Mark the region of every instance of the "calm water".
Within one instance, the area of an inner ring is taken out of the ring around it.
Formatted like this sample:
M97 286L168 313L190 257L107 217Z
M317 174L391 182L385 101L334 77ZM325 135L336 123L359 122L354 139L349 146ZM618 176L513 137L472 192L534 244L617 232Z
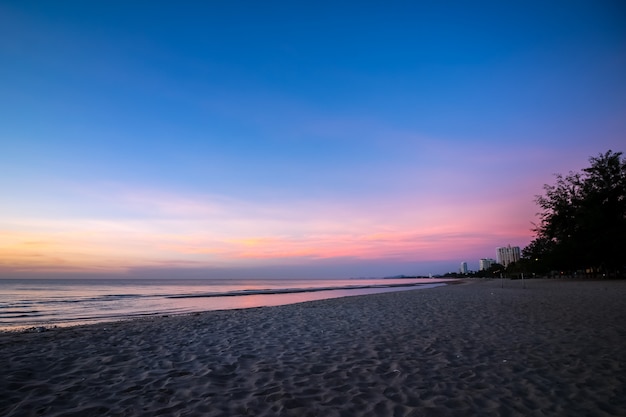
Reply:
M418 279L311 280L70 280L0 280L0 331L41 326L63 326L126 319L143 316L190 313L200 311L271 306L323 299L412 289L431 288L442 284L446 280Z

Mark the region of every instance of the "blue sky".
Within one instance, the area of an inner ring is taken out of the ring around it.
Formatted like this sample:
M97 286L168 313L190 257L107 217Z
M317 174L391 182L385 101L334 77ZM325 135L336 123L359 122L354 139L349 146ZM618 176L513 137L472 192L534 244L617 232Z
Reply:
M63 274L139 276L336 277L439 273L456 270L462 260L475 270L480 257L494 257L496 246L528 244L537 209L533 200L555 173L584 168L589 157L610 149L623 152L626 139L626 6L620 1L519 2L223 2L37 2L22 1L0 3L0 193L0 276L42 276Z

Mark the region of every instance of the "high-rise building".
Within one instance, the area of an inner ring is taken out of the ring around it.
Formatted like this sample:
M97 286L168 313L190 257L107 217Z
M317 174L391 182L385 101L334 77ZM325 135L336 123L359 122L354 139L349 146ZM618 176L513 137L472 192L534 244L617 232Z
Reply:
M491 258L483 258L479 260L479 270L487 270L497 261Z
M468 272L468 266L467 262L462 262L460 266L460 273L463 274L467 274Z
M506 247L497 247L496 252L497 257L496 258L498 263L506 267L511 263L519 261L521 256L520 248L517 246L512 247L509 245Z

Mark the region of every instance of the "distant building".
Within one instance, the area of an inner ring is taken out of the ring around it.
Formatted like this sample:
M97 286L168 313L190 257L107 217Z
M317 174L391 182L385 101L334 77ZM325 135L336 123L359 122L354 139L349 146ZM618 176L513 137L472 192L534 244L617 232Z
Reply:
M492 265L496 263L496 260L495 260L491 258L483 258L479 260L479 269L480 271L484 270L488 270Z
M517 246L512 247L509 245L506 247L498 247L496 250L497 258L497 262L505 267L512 263L520 260L521 255L520 248Z
M459 270L461 274L467 274L468 272L468 266L467 262L462 262L460 266L460 270Z

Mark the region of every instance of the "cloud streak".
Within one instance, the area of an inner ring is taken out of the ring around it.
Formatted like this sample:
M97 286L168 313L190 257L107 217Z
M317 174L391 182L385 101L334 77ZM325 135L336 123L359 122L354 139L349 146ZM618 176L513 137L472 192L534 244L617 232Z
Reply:
M319 260L388 261L416 261L441 260L462 256L474 251L493 247L495 241L528 239L527 231L502 228L502 224L476 221L476 212L481 212L483 220L503 209L499 204L444 204L440 201L415 203L410 200L395 202L357 201L338 203L303 201L289 204L248 202L220 196L188 195L122 187L102 187L100 193L89 192L75 197L74 204L92 204L94 200L115 206L116 217L77 219L40 218L7 218L1 224L3 241L0 265L4 271L95 271L122 272L143 267L156 267L164 262L169 265L191 265L195 267L222 268L237 266L306 264Z
M342 7L303 9L295 3L277 13L265 7L242 9L233 4L191 6L182 14L176 6L155 5L146 21L144 8L127 8L111 15L90 3L71 9L39 3L34 7L4 6L7 42L0 42L0 57L5 58L0 88L6 100L0 102L0 167L0 274L65 273L155 274L176 269L237 275L264 268L265 273L337 276L456 271L459 262L494 256L497 245L527 245L537 209L532 199L555 174L586 167L587 158L608 149L624 150L626 96L623 19L610 6L591 2L566 8L551 4L495 7L486 3L457 8L413 3L391 8Z

